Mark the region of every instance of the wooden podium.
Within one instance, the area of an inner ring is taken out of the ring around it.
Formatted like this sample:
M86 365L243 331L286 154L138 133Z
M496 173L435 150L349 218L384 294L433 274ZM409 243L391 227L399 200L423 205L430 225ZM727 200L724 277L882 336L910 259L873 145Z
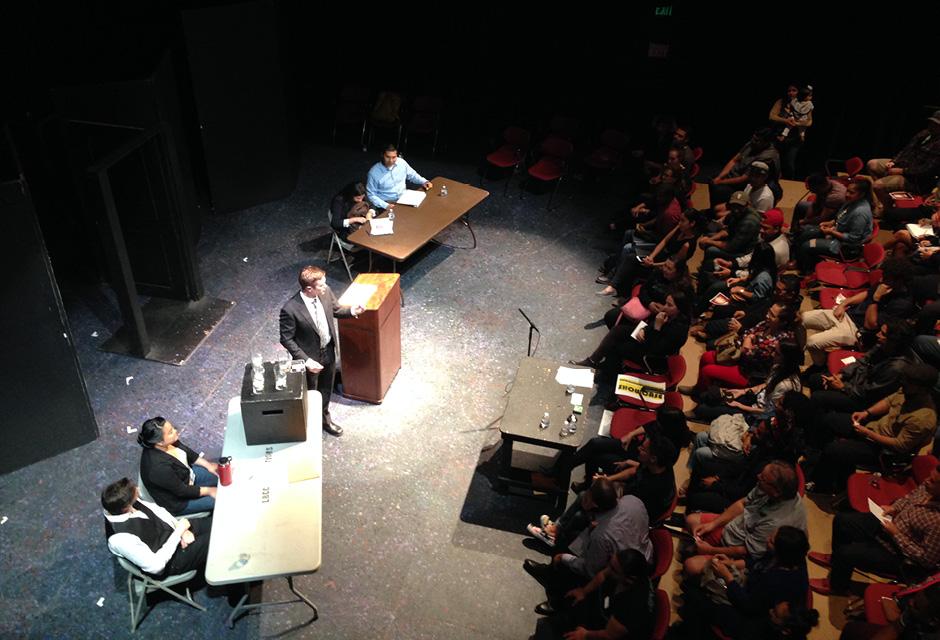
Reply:
M352 284L376 288L367 301L355 300L366 308L357 318L339 319L339 326L343 396L372 403L381 403L401 365L401 302L400 279L399 274L365 273L358 276ZM348 290L339 301L346 304L347 294L352 292Z

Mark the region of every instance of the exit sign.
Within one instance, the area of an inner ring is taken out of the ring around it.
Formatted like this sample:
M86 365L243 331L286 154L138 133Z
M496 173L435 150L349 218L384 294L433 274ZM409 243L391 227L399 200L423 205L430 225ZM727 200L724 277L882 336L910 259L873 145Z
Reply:
M655 16L671 16L672 14L673 8L670 4L666 6L660 6L655 8Z

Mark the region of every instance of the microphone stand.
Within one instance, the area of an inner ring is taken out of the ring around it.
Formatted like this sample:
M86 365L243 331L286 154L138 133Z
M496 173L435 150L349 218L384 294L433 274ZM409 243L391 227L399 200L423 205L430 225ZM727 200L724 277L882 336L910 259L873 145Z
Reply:
M521 308L517 309L521 314L527 321L529 325L528 343L527 356L531 357L532 351L532 345L533 331L540 333L538 329L531 320Z

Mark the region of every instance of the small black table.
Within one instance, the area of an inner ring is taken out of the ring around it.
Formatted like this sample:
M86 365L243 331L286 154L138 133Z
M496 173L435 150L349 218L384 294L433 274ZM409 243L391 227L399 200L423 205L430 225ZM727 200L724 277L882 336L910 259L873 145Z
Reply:
M557 488L534 487L532 483L531 471L512 466L513 443L520 442L565 451L573 452L582 444L586 428L587 405L595 389L576 387L574 392L584 394L584 413L578 417L577 430L573 435L562 437L560 432L573 408L565 386L556 382L555 376L560 364L554 361L526 356L521 362L507 402L507 406L500 423L500 430L502 441L497 489L505 492L510 486L545 492L553 497L557 508L564 509L567 498L570 473L558 478ZM544 412L549 412L550 426L544 429L539 428Z

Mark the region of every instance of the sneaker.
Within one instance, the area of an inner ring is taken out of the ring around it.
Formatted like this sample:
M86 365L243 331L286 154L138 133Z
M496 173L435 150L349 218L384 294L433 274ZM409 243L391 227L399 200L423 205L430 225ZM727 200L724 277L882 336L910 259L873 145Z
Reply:
M526 528L529 534L541 541L549 547L553 548L555 543L554 539L550 536L541 528L531 524L528 524Z
M554 523L548 515L542 514L539 520L541 528L545 528L551 525L554 525Z
M823 567L827 568L831 568L831 561L832 557L831 554L827 554L815 551L811 551L807 554L807 558L812 562Z

